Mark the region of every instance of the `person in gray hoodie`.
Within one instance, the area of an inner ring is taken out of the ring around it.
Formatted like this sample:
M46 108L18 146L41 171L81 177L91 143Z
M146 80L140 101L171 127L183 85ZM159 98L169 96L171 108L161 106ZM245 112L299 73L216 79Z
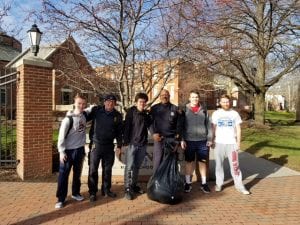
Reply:
M191 179L194 169L194 164L196 157L199 162L201 178L202 182L200 189L205 193L210 193L210 190L206 180L206 175L207 169L206 164L208 159L209 153L209 148L212 143L212 132L210 119L207 112L206 108L200 104L200 96L198 92L193 89L190 93L189 99L190 103L186 105L184 112L185 112L185 126L183 134L183 139L181 142L181 146L185 151L185 159L186 163L185 170L185 189L184 189L186 193L190 192L192 188L191 183Z
M80 180L82 169L83 160L85 155L84 147L86 140L86 114L88 113L83 110L86 108L87 101L85 96L81 94L77 94L74 99L74 111L69 111L66 116L62 121L59 131L58 143L57 145L60 156L60 161L58 181L58 185L56 195L58 199L57 203L55 204L55 208L59 209L64 206L68 190L68 180L71 168L73 167L72 198L78 201L82 201L84 198L81 196L80 191L81 182Z

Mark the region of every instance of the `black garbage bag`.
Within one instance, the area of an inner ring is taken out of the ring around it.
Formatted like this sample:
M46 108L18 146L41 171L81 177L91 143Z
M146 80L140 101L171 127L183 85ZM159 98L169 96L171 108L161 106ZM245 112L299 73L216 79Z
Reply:
M182 199L184 188L184 183L182 178L178 170L177 157L176 147L176 143L166 142L164 144L164 158L162 162L156 171L151 177L148 182L147 187L147 194L149 199L162 203L169 204L174 204L179 203Z

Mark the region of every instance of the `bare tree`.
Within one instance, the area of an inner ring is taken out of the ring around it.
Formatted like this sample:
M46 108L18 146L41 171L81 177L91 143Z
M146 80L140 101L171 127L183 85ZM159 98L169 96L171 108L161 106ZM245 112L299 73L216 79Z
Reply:
M299 123L300 123L300 82L298 82L298 92L296 106L296 122Z
M84 48L88 58L92 60L92 65L96 67L100 67L98 75L105 75L108 66L111 73L113 73L115 83L120 97L121 105L124 109L132 104L137 86L141 91L150 92L155 83L166 83L174 65L171 62L171 55L167 54L171 50L165 49L171 46L161 42L158 37L158 32L162 32L164 22L162 19L163 11L167 8L163 5L161 0L133 0L129 1L121 0L104 0L96 2L91 0L81 1L65 1L43 0L43 10L35 13L42 23L48 24L48 31L53 33L59 31L59 36L62 33L71 34L78 40L80 45ZM154 82L152 79L153 73L144 73L143 70L148 70L153 72L154 63L143 67L142 62L150 59L161 59L162 56L169 56L170 69L161 74L159 79ZM164 45L164 49L158 47ZM163 35L168 36L167 32Z
M3 20L4 17L8 15L9 14L7 14L11 7L11 5L7 2L4 1L0 3L0 24L2 24Z
M177 9L182 18L181 27L186 27L186 33L189 33L190 38L185 38L184 48L190 50L186 55L192 59L199 61L205 62L214 73L229 77L239 86L254 96L255 112L255 121L260 124L264 123L264 110L265 94L267 90L284 76L289 74L299 67L300 47L299 48L300 23L299 19L300 11L300 7L299 0L243 0L239 1L227 0L217 0L213 1L184 1Z

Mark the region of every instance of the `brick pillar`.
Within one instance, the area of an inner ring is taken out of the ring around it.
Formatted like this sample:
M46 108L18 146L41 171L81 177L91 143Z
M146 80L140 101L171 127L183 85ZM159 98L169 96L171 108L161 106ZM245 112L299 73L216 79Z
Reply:
M32 58L28 59L22 59L16 63L17 69L19 72L19 80L17 86L17 157L19 163L17 166L17 173L23 180L47 176L52 173L52 63L38 58Z

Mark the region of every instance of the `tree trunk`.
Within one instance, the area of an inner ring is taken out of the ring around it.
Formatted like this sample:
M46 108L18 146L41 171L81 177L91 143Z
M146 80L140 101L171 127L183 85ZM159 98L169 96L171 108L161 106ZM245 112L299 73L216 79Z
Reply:
M298 92L297 96L296 109L296 122L299 123L300 123L300 81L298 84L298 89L297 94Z
M262 93L257 94L254 99L255 112L254 117L255 115L255 123L261 125L263 125L265 120L265 114L264 116L265 108L265 93L261 92Z

